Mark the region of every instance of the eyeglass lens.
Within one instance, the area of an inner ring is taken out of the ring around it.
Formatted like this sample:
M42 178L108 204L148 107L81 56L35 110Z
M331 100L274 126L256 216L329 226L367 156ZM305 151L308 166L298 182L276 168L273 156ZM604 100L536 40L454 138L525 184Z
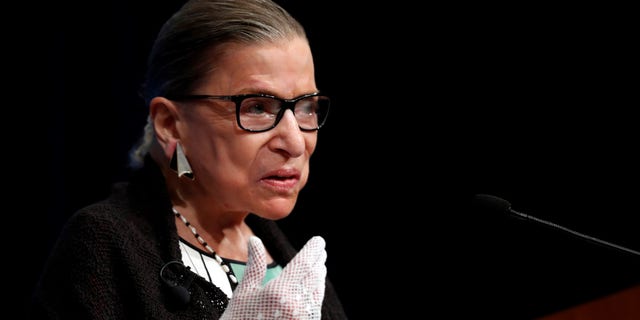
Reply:
M248 97L242 100L239 109L239 118L240 124L244 129L259 131L275 127L286 109L290 109L293 103L293 112L300 128L304 130L317 130L323 123L326 117L329 106L329 101L328 97L322 96L309 96L292 102L270 97Z

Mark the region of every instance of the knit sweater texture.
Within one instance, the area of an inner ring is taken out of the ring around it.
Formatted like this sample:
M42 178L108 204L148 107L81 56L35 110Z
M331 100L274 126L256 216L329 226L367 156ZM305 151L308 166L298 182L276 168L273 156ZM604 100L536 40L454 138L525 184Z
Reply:
M32 297L32 305L29 311L30 319L218 319L228 303L226 295L216 286L187 269L169 283L160 276L161 267L172 261L181 261L176 225L164 179L158 167L151 159L147 158L144 167L132 173L129 181L114 184L112 192L108 198L80 209L71 216L62 230L45 266ZM245 220L265 246L276 262L284 266L294 257L298 250L293 246L276 222L250 214ZM322 308L322 319L348 319L331 282L327 278L325 295ZM176 297L171 288L173 285L186 287L190 295L187 303Z

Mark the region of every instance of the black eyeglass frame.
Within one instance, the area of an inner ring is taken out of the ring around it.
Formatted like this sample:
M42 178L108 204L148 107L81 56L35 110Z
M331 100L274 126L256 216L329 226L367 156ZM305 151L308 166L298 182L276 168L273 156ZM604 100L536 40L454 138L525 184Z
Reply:
M317 127L309 129L300 127L298 124L300 130L309 132L318 130L323 126L326 121L330 107L330 98L325 95L321 95L320 92L306 94L290 99L285 99L271 95L258 93L252 94L228 95L184 95L166 98L177 101L200 100L207 100L211 99L216 100L225 100L235 102L236 112L236 121L239 127L244 130L250 132L263 132L268 131L276 127L282 118L286 110L291 110L295 115L295 106L298 101L311 97L321 97L327 100L327 105L324 116L321 122L319 122ZM258 98L256 97L269 98L282 102L282 107L277 114L273 125L267 128L258 130L245 128L240 121L240 113L242 101L247 98Z

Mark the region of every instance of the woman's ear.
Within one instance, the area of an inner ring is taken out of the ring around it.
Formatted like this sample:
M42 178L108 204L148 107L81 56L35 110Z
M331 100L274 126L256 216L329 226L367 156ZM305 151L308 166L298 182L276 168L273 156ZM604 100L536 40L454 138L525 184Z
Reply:
M178 115L177 106L172 101L162 97L154 97L150 103L150 115L158 142L162 148L165 155L168 159L171 157L176 147L176 144L179 139L179 134L176 128L176 123Z

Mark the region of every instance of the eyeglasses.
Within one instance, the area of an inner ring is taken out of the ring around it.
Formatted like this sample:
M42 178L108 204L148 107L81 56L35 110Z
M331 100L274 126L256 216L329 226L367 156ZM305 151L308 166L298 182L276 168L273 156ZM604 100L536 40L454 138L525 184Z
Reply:
M300 129L304 131L315 131L320 129L324 124L329 110L330 102L330 98L317 92L303 95L292 99L284 99L270 95L262 94L254 94L232 95L228 96L220 95L185 95L168 99L179 101L192 100L206 100L211 99L233 101L236 106L236 117L238 126L246 131L255 132L262 132L267 131L276 127L282 118L287 109L292 110Z

